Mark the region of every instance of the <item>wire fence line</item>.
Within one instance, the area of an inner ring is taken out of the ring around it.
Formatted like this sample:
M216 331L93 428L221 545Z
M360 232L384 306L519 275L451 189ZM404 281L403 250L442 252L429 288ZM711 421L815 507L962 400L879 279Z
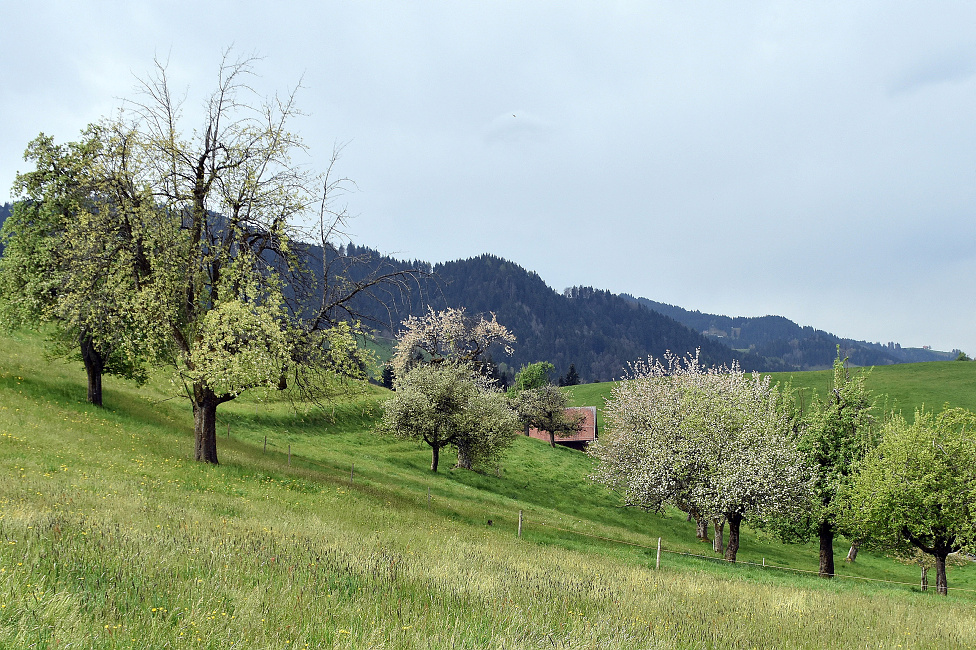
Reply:
M560 527L553 524L537 521L536 525L553 530L607 542L641 548L657 552L659 568L661 553L699 559L714 562L720 562L732 565L745 566L819 576L819 571L814 571L767 563L764 558L762 563L746 561L732 561L724 558L668 549L661 546L662 538L658 538L658 545L654 546ZM907 582L835 573L831 577L843 579L913 587L921 586L919 582ZM303 457L301 462L307 467L321 471L342 471L339 467L328 465ZM520 510L518 516L518 537L521 538L527 522L523 516L523 510ZM351 485L354 481L355 464L351 463L348 481ZM953 591L976 593L975 588L954 587ZM431 505L431 494L429 486L425 497L427 508ZM278 446L265 437L264 444L265 454L269 441L274 449ZM289 443L287 464L291 468L291 445ZM279 451L283 456L285 451Z
M813 571L766 563L765 560L762 564L746 561L733 561L722 558L666 549L660 546L654 546L612 538L560 527L542 522L537 522L538 525L563 532L596 539L647 549L679 556L690 557L716 562L720 562L742 566L750 566L765 569L772 569L819 576L819 571ZM920 583L898 581L860 576L834 573L833 577L838 578L916 587ZM960 591L976 593L976 589L970 588L954 587L952 591Z

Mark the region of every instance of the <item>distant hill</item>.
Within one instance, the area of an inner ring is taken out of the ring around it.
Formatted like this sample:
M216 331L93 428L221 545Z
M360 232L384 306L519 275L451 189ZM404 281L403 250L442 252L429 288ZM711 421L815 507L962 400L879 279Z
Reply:
M805 370L829 367L836 355L837 346L840 346L842 355L850 358L851 363L862 366L883 365L912 362L953 360L959 351L943 352L920 348L903 348L897 343L872 343L844 338L809 326L801 326L790 320L780 316L744 317L731 317L692 311L671 305L625 295L629 299L651 310L668 316L709 338L722 343L731 349L747 350L764 359L770 369L776 359L787 369Z
M554 364L556 376L565 374L572 363L584 382L619 379L628 363L651 355L660 356L669 350L681 354L700 348L703 359L710 364L727 364L738 358L744 366L753 367L761 360L755 355L737 352L692 330L671 318L606 291L579 286L558 294L537 275L505 259L490 255L433 265L394 260L363 247L353 247L342 252L359 256L367 255L388 268L423 268L432 272L433 278L420 282L417 292L389 313L364 303L357 307L388 326L387 334L395 333L401 321L409 315L423 314L430 308L464 307L470 314L495 313L499 321L517 336L516 352L510 357L496 355L495 362L509 375L524 364L545 360Z

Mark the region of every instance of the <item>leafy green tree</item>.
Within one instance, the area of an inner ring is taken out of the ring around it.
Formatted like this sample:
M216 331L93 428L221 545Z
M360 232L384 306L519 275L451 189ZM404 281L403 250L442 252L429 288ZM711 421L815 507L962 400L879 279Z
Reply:
M946 559L952 552L976 550L976 415L965 410L945 408L941 413L916 412L914 422L910 423L900 415L893 415L882 427L880 444L865 456L852 480L841 493L840 524L861 531L863 542L871 547L905 556L914 548L935 558L937 593L947 595Z
M51 341L57 354L69 354L72 347L79 351L88 376L88 401L96 405L102 404L102 373L108 373L142 381L146 376L146 362L162 359L163 349L156 344L154 302L143 289L151 270L150 260L162 252L147 245L153 200L140 178L140 162L134 146L134 134L122 124L105 123L87 127L79 141L60 146L43 133L30 143L24 156L36 169L18 175L13 190L21 197L2 230L7 252L0 261L0 295L5 297L3 313L7 326L21 326L47 322L55 325Z
M805 420L799 447L813 469L813 485L812 502L806 516L790 522L795 538L805 539L812 535L819 537L820 560L819 573L822 577L832 577L834 573L834 559L833 542L838 529L837 520L837 495L851 479L856 464L874 444L873 432L874 420L870 413L875 403L865 385L865 372L850 373L838 354L833 370L833 386L824 398L815 400Z
M513 397L518 393L525 390L539 388L550 384L550 373L555 369L552 363L542 361L530 364L522 367L516 374L513 382L508 391L509 396Z
M497 459L512 441L517 422L502 393L485 384L484 378L473 372L467 365L449 362L435 365L418 365L397 379L396 392L386 404L383 418L376 431L400 438L421 440L432 448L431 472L438 470L440 450L450 445L458 449L466 449L471 464L485 464Z
M527 429L533 427L548 434L550 446L554 448L556 437L569 436L579 432L582 428L585 418L581 415L571 415L566 412L569 396L557 387L548 384L537 388L532 388L521 391L511 400L520 420L524 423Z
M598 462L592 479L622 493L627 504L658 511L667 503L691 514L699 523L699 537L708 538L702 522L726 520L729 526L729 542L724 554L728 561L736 561L741 523L747 519L760 522L772 517L795 516L809 500L809 469L796 447L790 399L766 378L747 377L736 367L704 368L696 355L680 359L670 354L664 362L652 359L634 366L630 377L616 385L605 409L605 435L588 449Z

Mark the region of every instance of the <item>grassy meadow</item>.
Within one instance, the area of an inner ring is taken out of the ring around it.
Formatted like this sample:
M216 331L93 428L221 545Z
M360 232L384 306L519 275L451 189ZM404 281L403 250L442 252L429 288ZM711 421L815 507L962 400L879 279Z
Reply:
M81 364L46 360L39 337L20 333L0 340L0 647L11 648L940 648L976 646L976 570L969 566L949 569L949 598L917 590L917 569L863 552L853 566L839 561L838 571L866 579L822 579L748 564L772 564L816 571L815 545L785 546L745 530L737 566L720 562L678 512L655 515L621 507L618 499L587 481L591 462L579 452L520 437L500 466L480 473L446 469L431 473L429 448L375 436L370 431L386 393L376 388L325 413L301 412L271 396L246 396L219 408L219 467L192 462L192 415L164 373L142 388L107 377L103 409L88 406ZM576 400L590 404L606 384L576 387ZM657 538L663 538L662 568L655 570ZM523 537L517 538L519 510L524 512ZM915 391L906 377L905 395Z

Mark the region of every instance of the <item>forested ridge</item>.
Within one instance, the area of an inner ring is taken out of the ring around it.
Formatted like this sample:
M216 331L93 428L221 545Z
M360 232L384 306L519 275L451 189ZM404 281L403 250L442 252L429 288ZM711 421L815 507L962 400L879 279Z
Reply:
M625 295L626 299L634 301L649 309L664 314L709 337L717 339L734 349L748 349L772 364L777 360L782 363L784 369L808 370L828 367L836 356L838 345L843 356L848 358L852 364L863 366L949 360L955 359L959 351L943 352L921 348L904 348L896 343L872 343L845 338L808 326L802 326L782 316L732 317L687 310L676 306Z

